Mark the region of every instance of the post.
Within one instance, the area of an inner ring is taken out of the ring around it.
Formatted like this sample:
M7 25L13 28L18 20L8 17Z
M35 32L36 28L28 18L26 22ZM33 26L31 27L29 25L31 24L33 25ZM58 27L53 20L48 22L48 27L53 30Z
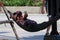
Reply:
M4 21L0 21L0 24L8 23L12 22L13 24L13 21L11 19L10 21L6 20Z

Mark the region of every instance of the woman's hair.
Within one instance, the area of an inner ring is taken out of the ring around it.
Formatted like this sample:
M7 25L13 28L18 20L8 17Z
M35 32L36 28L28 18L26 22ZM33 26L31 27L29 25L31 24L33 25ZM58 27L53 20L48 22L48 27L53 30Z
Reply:
M21 16L22 14L22 12L21 11L17 11L13 13L13 15L17 15L17 17Z
M13 14L17 20L17 16L18 17L22 16L22 12L21 11L17 11L13 13Z
M15 12L17 13L17 17L18 17L22 16L22 12L20 11Z
M13 14L14 15L16 15L15 11Z

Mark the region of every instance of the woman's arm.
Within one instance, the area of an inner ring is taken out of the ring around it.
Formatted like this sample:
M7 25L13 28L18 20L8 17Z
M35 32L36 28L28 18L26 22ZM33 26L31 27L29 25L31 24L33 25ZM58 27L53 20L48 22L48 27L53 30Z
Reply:
M45 12L44 10L45 0L42 0L42 10L41 11L43 15Z

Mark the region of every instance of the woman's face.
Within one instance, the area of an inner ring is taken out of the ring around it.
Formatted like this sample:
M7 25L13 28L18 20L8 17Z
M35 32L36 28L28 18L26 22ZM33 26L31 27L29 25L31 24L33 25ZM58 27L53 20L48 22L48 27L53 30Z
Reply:
M23 20L23 16L20 16L19 19L22 20Z

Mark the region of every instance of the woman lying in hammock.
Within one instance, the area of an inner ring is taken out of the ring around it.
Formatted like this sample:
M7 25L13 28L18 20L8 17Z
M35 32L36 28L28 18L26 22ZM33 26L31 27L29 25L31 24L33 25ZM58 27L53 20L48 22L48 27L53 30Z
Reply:
M28 14L25 13L24 17L23 15L22 17L22 12L21 11L17 11L16 13L15 11L11 17L17 24L18 25L23 29L30 32L36 32L42 30L46 28L50 25L52 24L50 23L54 23L53 22L58 20L60 17L60 15L58 15L55 17L50 19L52 20L45 22L38 24L36 24L38 23L32 20L28 19L27 20ZM12 13L8 11L10 15Z

